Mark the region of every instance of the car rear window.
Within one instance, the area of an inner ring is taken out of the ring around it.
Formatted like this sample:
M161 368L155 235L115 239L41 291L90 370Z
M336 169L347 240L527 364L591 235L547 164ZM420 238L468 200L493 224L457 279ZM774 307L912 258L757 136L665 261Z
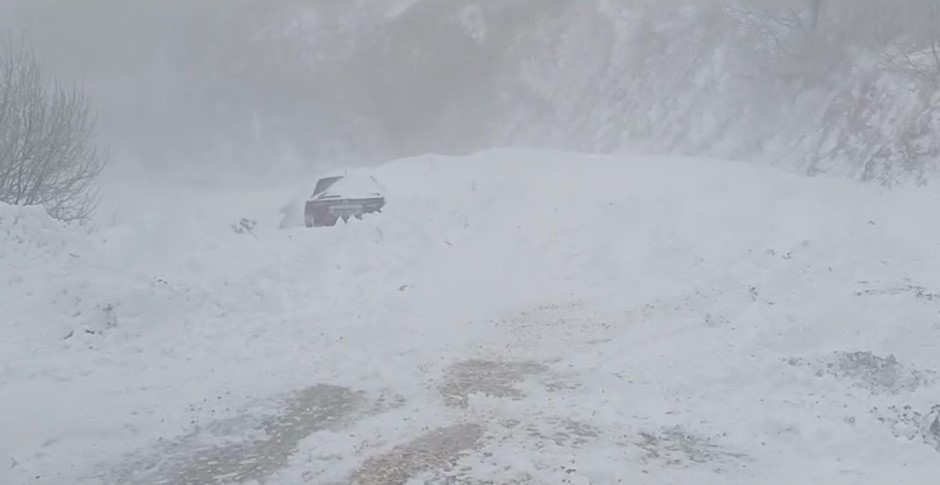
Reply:
M336 177L329 177L321 179L317 182L313 196L316 196L328 189L338 181L344 177L338 176Z

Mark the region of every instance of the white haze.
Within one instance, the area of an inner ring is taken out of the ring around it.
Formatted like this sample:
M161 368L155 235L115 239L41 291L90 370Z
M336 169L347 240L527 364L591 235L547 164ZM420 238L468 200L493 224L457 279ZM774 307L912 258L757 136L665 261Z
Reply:
M793 31L772 32L739 13L738 6L773 15L811 3L805 0L766 1L512 0L497 2L410 0L395 1L203 0L122 1L118 0L39 0L7 4L0 22L35 41L47 69L66 78L83 80L98 99L103 138L115 148L120 163L139 163L161 173L203 171L215 178L238 173L252 176L293 173L296 169L368 164L426 152L461 154L502 145L604 152L672 153L770 163L805 174L827 173L889 183L922 181L935 170L936 142L932 136L934 88L879 64L904 32L918 29L917 5L931 0L893 2L829 0L818 45L806 47Z

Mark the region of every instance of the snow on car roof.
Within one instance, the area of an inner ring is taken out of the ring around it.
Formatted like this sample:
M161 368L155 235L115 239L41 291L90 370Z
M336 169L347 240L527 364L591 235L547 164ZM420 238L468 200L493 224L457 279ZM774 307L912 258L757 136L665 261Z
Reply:
M372 175L371 171L361 168L345 168L341 169L334 169L319 176L318 180L329 178L342 177L371 177Z
M320 176L318 180L326 179L327 178L344 177L349 173L349 169L337 169L328 172Z

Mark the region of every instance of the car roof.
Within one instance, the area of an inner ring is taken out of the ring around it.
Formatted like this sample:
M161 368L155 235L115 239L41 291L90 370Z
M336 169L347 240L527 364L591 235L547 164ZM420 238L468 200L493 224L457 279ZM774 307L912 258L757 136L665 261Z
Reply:
M374 178L372 172L366 168L345 168L343 169L335 169L327 172L319 176L318 180L341 177Z
M321 180L331 178L344 177L348 174L348 170L342 169L344 170L334 170L326 173L318 177L318 180Z

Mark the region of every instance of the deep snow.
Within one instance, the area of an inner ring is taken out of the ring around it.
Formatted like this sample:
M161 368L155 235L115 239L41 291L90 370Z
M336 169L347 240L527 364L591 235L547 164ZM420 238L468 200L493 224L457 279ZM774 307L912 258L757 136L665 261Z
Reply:
M281 228L284 200L309 188L221 193L139 186L111 192L103 214L115 217L91 235L60 227L34 208L0 207L0 461L0 483L225 483L223 475L250 483L514 483L885 483L932 484L940 469L940 424L933 424L940 394L935 372L940 370L940 230L934 221L939 195L927 190L886 192L841 181L803 178L764 168L714 160L618 157L501 149L461 158L427 156L391 162L374 170L389 198L384 213L328 229ZM242 218L258 221L251 234L231 229Z

